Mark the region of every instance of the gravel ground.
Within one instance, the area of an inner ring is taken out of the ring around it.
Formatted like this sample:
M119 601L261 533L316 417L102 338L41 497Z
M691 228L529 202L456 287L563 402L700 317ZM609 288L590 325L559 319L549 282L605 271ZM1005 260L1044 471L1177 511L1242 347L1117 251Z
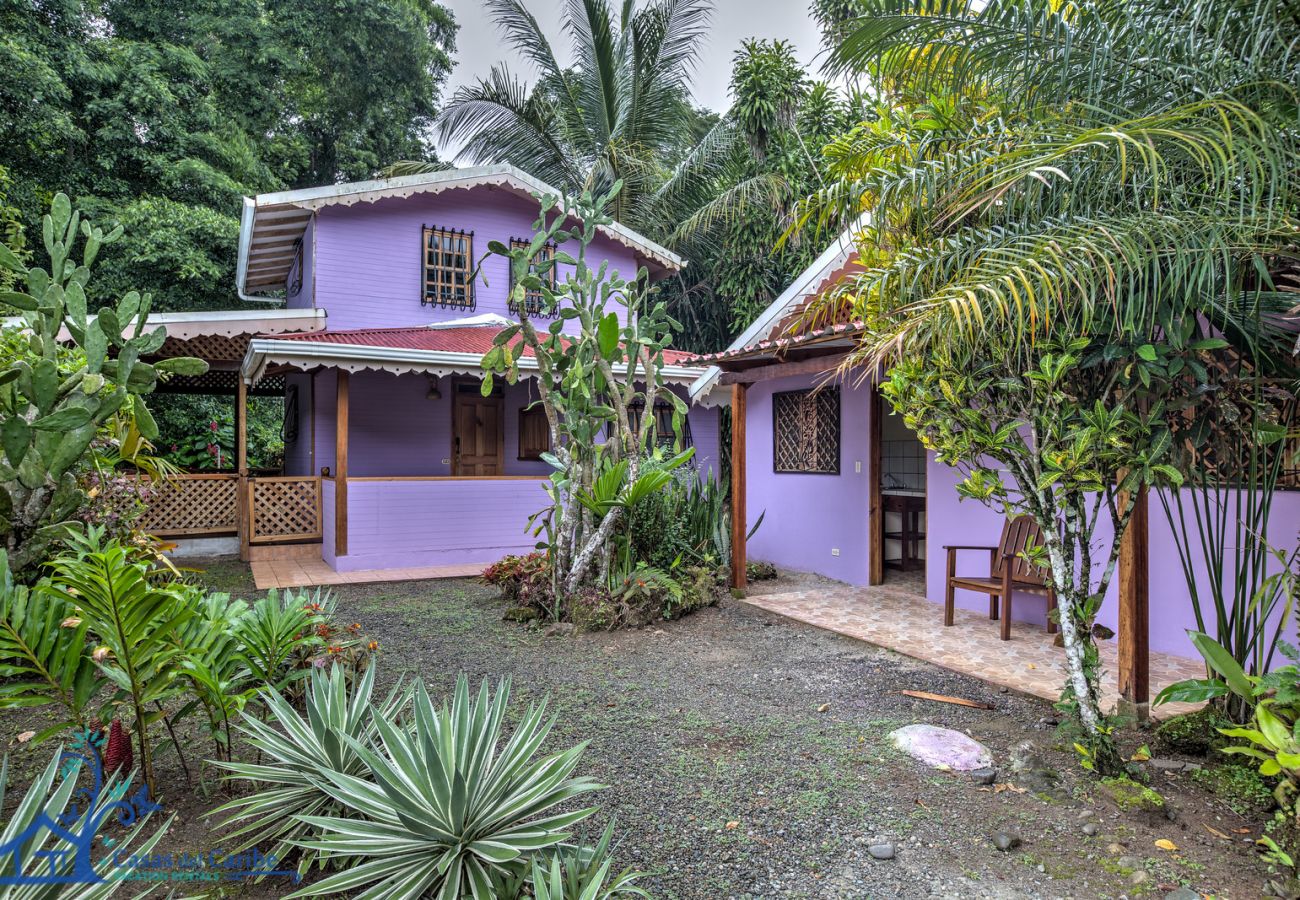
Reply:
M1162 897L1182 885L1222 897L1257 897L1267 874L1250 849L1260 821L1240 816L1184 775L1158 775L1158 786L1178 811L1175 821L1120 813L1082 774L1055 729L1051 705L731 601L662 626L611 634L552 635L501 621L502 607L492 589L464 580L341 587L341 617L361 622L382 643L381 680L416 674L438 690L448 690L460 670L478 678L511 677L516 705L547 696L559 719L550 747L591 742L580 770L608 785L592 828L616 821L619 863L650 872L642 885L660 898ZM925 768L890 747L888 732L918 721L964 730L994 751L999 783L983 787L969 777ZM166 843L172 848L202 847L215 840L202 814L220 799L184 789L177 769L163 765L163 779L175 785L165 804L180 815ZM1031 740L1040 766L1060 773L1055 785L1009 770L1014 748ZM214 588L251 593L245 568L220 562L206 576ZM971 709L901 696L907 688L993 703L994 710ZM1003 853L990 838L999 831L1016 834L1023 843ZM9 745L24 721L9 714L1 722ZM243 891L242 896L278 896L286 891L265 887ZM877 860L867 850L893 844L893 859ZM1158 850L1156 839L1173 840L1178 851ZM1138 733L1125 739L1135 747L1148 738Z

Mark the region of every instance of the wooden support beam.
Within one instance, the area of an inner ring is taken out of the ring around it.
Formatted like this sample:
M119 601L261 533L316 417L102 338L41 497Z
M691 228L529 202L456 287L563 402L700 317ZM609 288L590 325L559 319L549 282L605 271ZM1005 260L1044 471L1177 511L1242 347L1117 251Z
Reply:
M884 512L882 494L882 444L883 406L878 381L873 379L870 394L868 432L868 495L869 585L879 585L884 583Z
M736 371L722 373L719 378L719 385L751 384L771 379L793 376L824 373L838 368L846 359L847 353L837 353L832 355L816 357L791 362L777 363Z
M732 385L731 422L731 454L730 458L731 492L731 587L742 591L747 586L747 552L746 545L747 523L746 498L746 415L747 385L742 382Z
M1145 486L1137 496L1128 527L1122 539L1119 561L1118 582L1119 603L1118 618L1119 668L1119 690L1126 713L1145 719L1149 709L1149 619L1148 496Z
M236 498L236 514L241 560L247 561L250 556L249 552L253 511L250 497L247 458L247 411L248 387L241 375L237 377L235 419L237 491Z
M349 405L350 393L349 372L338 369L336 386L335 481L335 555L340 557L348 554L348 469Z

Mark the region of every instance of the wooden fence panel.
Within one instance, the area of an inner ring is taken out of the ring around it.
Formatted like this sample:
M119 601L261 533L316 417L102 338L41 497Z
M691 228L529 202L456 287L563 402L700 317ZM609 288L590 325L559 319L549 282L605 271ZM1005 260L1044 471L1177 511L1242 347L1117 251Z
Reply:
M156 488L140 521L140 527L148 533L168 537L237 533L238 480L236 475L216 474L183 474L171 477Z
M280 541L321 539L322 534L320 491L320 478L316 476L282 476L249 479L250 543L264 543Z

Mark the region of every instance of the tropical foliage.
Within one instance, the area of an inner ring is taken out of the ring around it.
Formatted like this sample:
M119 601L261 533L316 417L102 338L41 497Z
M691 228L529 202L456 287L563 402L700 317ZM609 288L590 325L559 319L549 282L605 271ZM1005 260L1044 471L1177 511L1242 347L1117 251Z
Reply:
M494 66L486 78L458 90L448 101L438 121L443 140L458 148L460 157L477 161L512 163L571 196L588 192L607 201L609 215L633 228L643 228L657 217L655 194L669 166L687 150L693 111L689 103L689 79L710 20L711 6L704 0L655 0L642 4L589 0L564 6L564 29L571 40L575 67L563 67L538 21L521 0L489 0L484 5L497 24L507 46L538 69L540 80L531 87L519 81L504 63Z
M653 469L642 470L642 458L657 444L655 415L637 413L654 409L657 399L672 405L674 429L679 434L686 403L664 386L663 351L671 343L675 325L662 303L650 304L644 270L631 280L590 266L586 254L598 228L611 222L606 211L613 197L584 192L573 207L555 197L541 197L541 211L530 246L509 248L493 241L488 251L507 258L514 274L512 299L519 321L501 331L482 361L484 394L489 393L498 374L513 384L519 377L519 360L526 348L536 361L539 402L547 418L552 452L542 456L553 469L548 491L552 503L539 520L550 555L556 596L576 593L581 586L606 584L615 555L615 533L627 510L671 481L672 471L689 460L694 450L683 450ZM525 291L539 292L545 309L557 314L546 331L539 333L524 302ZM562 283L551 284L550 271L560 264L574 267ZM550 242L559 246L553 256L541 252ZM577 323L576 333L562 332L567 322ZM576 257L564 250L566 244L577 244Z
M1282 652L1291 662L1266 673L1254 674L1245 671L1229 650L1204 633L1194 631L1190 637L1215 677L1201 681L1182 681L1163 690L1154 702L1200 702L1230 694L1240 700L1242 706L1250 711L1246 727L1220 728L1221 733L1237 742L1223 749L1224 753L1239 755L1256 762L1260 775L1277 781L1273 793L1279 808L1265 835L1258 840L1270 859L1294 871L1300 858L1300 732L1300 652L1284 641L1278 642ZM1294 597L1296 584L1293 579L1289 586Z
M152 293L158 310L230 308L241 195L371 176L380 165L397 158L433 158L428 134L450 64L456 26L448 9L432 0L275 0L254 4L217 0L180 4L156 0L96 3L9 3L0 8L0 54L7 75L0 87L0 153L12 182L7 200L33 235L57 184L99 221L120 223L134 239L107 252L97 282L88 293L92 308L134 289Z
M26 267L13 252L0 243L0 266L23 279L26 290L5 292L4 301L22 312L23 331L16 330L0 371L0 531L13 568L21 573L44 559L84 501L76 476L78 466L86 464L96 433L129 401L142 437L156 437L156 429L141 396L154 390L160 375L171 373L202 374L207 364L195 359L177 357L152 364L140 360L160 348L167 335L164 328L144 331L152 298L132 291L91 319L88 313L86 288L100 248L120 238L120 227L106 234L80 217L64 194L57 194L43 220L43 242L51 268ZM70 350L58 337L65 328L73 343ZM79 236L84 240L79 261L75 253Z
M1285 346L1267 325L1291 305L1297 187L1293 27L1266 2L1094 2L1061 6L1037 0L973 3L962 0L863 0L832 56L832 71L870 78L907 127L889 136L863 129L828 151L833 180L808 203L809 216L867 213L871 223L863 234L867 266L814 314L864 321L864 336L853 365L895 367L890 396L933 449L970 467L967 494L1034 514L1045 535L1039 560L1051 568L1070 665L1070 688L1092 758L1108 768L1118 763L1095 701L1095 653L1088 628L1111 572L1132 496L1146 484L1177 484L1167 418L1177 406L1179 372L1191 372L1198 383L1221 358L1238 354L1271 371L1283 365ZM1114 530L1098 558L1092 541L1098 515ZM1006 466L1006 476L989 469L984 457Z

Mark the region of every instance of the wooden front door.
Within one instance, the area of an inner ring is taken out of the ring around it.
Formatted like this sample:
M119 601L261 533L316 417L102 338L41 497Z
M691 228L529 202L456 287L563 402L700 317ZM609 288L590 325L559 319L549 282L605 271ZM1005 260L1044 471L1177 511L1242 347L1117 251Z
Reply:
M488 397L482 396L479 381L456 381L453 389L452 474L456 476L499 476L504 474L504 399L499 387Z

